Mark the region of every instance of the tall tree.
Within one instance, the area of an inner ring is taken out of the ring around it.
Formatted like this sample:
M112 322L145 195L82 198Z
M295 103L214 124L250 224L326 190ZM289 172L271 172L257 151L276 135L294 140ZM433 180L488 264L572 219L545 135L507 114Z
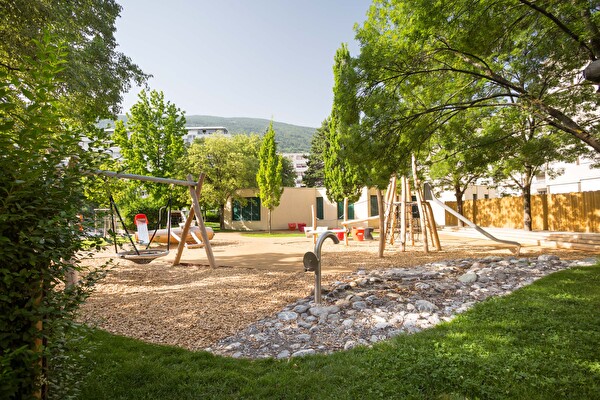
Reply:
M294 168L293 162L287 158L280 155L282 163L282 187L295 187L296 185L297 174Z
M253 188L257 186L256 181L259 164L259 157L260 139L258 135L237 135L230 137L216 135L193 143L190 147L182 169L189 173L197 174L204 172L206 176L202 191L201 201L208 206L219 208L220 222L221 229L224 229L224 211L225 205L230 198L235 199L237 190L245 188Z
M482 121L489 117L489 113L484 110L474 109L464 113L449 121L439 129L436 135L430 142L430 152L426 164L430 178L434 180L436 187L443 190L450 190L454 192L457 203L457 211L463 216L464 194L468 188L482 178L489 176L491 172L490 166L499 156L497 143L504 140L504 132L496 131L498 136L488 135L481 129ZM462 220L458 224L462 227Z
M262 203L269 211L268 216L268 225L269 233L271 233L271 218L272 210L279 205L283 191L282 180L282 169L283 167L281 157L277 153L275 138L275 133L272 122L271 122L263 138L259 152L259 169L257 175L257 181Z
M503 148L493 166L493 171L496 181L506 185L514 187L521 191L523 198L523 230L532 231L531 196L531 187L534 179L539 173L548 172L551 176L559 172L547 168L555 161L574 162L584 150L582 144L557 133L555 129L549 127L542 121L533 117L523 116L522 114L509 109L504 111L496 118L490 121L491 126L485 128L490 131L511 132L510 136L503 144Z
M326 136L326 146L323 156L325 169L324 174L324 181L328 198L333 201L341 201L347 197L350 203L358 200L362 186L359 167L355 164L351 164L345 153L344 138L349 135L349 131L356 129L359 122L359 111L355 96L355 86L357 79L352 60L346 44L342 44L336 53L333 66L334 78L334 85L333 89L334 99L329 125L329 130L325 132Z
M403 152L412 150L420 145L447 121L469 108L518 108L525 113L585 143L600 152L600 129L595 112L598 102L592 83L584 81L581 71L589 62L600 58L600 32L597 15L598 4L585 0L536 2L525 0L501 0L432 2L428 0L383 0L375 2L369 12L368 20L356 32L361 45L361 52L357 60L360 84L357 90L366 116L376 119L378 129L362 132L365 136L384 144L380 150L395 148Z
M169 178L176 178L178 164L183 157L185 152L183 137L186 133L184 113L169 101L165 101L163 93L153 90L149 93L143 90L138 95L138 102L133 105L127 116L127 125L120 121L115 121L114 142L120 147L122 158L122 167L130 173ZM175 190L166 185L160 185L136 182L131 182L128 186L128 190L123 199L125 213L130 214L136 212L135 208L140 208L143 203L150 209L159 208L167 203L170 191ZM142 201L140 189L144 189L148 197Z
M2 4L0 30L3 45L0 50L0 155L0 258L5 261L0 271L0 367L1 373L0 398L73 398L79 378L73 374L80 355L72 354L73 342L79 339L74 321L76 311L90 285L95 281L94 274L84 273L82 285L69 285L69 271L82 269L80 261L84 249L76 215L84 209L82 177L97 166L96 153L80 145L83 134L94 147L102 137L92 126L97 119L114 109L128 78L137 74L137 67L121 65L124 69L109 78L91 75L91 70L116 67L113 32L118 9L115 3L91 1L85 3L8 1ZM105 96L95 91L105 85L115 96ZM82 59L91 46L94 42L94 52ZM57 16L62 7L68 9L68 13ZM117 8L109 12L104 8L111 4ZM90 18L81 18L87 11ZM91 85L84 91L86 82ZM108 28L101 32L99 26Z
M51 29L55 38L63 41L66 55L62 68L57 74L57 81L60 87L64 107L68 108L71 118L88 122L88 130L100 118L111 118L119 112L123 93L129 90L132 81L139 85L143 84L148 76L124 54L116 50L118 45L114 36L116 29L115 22L121 11L121 7L115 0L67 1L52 1L4 0L0 6L0 40L3 44L0 49L0 68L18 74L28 74L21 69L25 61L36 57L37 48L35 42L39 40L44 27Z
M322 123L321 127L316 130L311 140L311 149L308 157L307 166L308 168L303 178L303 183L308 187L324 187L324 154L326 146L326 140L329 130L330 119L326 118Z

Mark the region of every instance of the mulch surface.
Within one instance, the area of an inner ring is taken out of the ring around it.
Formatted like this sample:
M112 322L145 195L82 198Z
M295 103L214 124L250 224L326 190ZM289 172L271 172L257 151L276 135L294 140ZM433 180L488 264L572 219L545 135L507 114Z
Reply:
M140 265L124 260L115 260L106 277L98 283L94 292L81 308L80 321L116 334L139 339L151 343L173 345L192 350L204 349L219 339L229 336L258 320L273 315L286 305L311 294L314 283L314 273L304 273L301 258L303 251L312 250L312 240L301 238L290 239L252 238L233 233L219 233L213 241L216 259L220 254L235 255L235 250L244 251L243 243L247 242L257 248L268 243L281 250L276 254L269 250L263 257L246 257L242 254L236 260L237 264L210 268L200 255L197 260L186 260L184 265L172 266L168 259L157 259L150 264ZM406 252L400 252L399 246L387 246L383 259L378 257L378 242L351 242L348 247L341 245L324 245L322 258L323 286L359 269L365 270L415 266L435 261L466 258L482 258L490 255L511 256L510 250L492 245L488 242L461 238L442 238L443 250L424 253L421 246L408 246ZM522 250L522 257L532 257L542 254L555 254L564 259L581 259L599 256L593 253L525 246ZM85 260L83 264L93 267L102 265L110 259L111 253L97 253L94 258ZM292 262L285 264L277 263L286 257L286 252L290 252ZM269 264L269 257L273 257L273 263Z

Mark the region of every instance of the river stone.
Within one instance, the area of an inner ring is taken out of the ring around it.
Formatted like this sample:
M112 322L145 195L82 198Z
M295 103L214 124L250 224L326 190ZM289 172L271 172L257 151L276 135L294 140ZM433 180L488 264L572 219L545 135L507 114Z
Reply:
M559 257L549 254L541 254L543 255L538 256L537 260L540 261L546 262L548 261L559 260Z
M310 314L311 314L316 317L320 317L328 314L335 313L339 312L340 308L337 306L333 305L331 306L319 306L311 307L309 310Z
M477 274L473 272L467 272L459 277L458 279L460 282L467 283L472 283L477 281Z
M277 314L277 318L282 321L292 321L297 319L299 314L293 311L283 311Z
M419 312L428 312L430 313L439 308L434 304L433 303L426 300L418 300L414 303L416 308Z
M367 303L364 301L357 301L352 304L352 308L358 310L363 310L367 308Z
M288 350L284 350L277 354L276 358L279 359L289 358L290 356L290 352Z
M299 304L293 308L293 311L299 314L305 313L310 308L308 305L304 304Z
M297 351L292 354L291 357L300 357L312 354L314 354L317 352L313 349L303 349L298 351Z

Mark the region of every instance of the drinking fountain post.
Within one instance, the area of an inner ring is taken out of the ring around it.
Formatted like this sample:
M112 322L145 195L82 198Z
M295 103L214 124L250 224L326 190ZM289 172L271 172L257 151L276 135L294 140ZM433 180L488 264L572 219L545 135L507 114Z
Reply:
M311 271L315 271L315 279L314 298L315 304L320 305L321 303L321 251L323 243L327 238L331 238L335 244L339 244L339 239L335 233L331 231L326 231L320 234L314 248L314 252L309 252L305 253L303 260L305 272Z

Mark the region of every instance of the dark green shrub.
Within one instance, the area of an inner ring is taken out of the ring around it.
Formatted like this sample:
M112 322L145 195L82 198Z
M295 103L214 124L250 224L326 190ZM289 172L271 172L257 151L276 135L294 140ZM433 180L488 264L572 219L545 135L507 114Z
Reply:
M58 390L66 387L65 382L77 380L75 357L67 350L78 327L74 322L74 313L98 277L97 273L85 274L79 285L66 285L73 270L80 270L82 244L77 215L84 207L81 185L82 168L86 168L91 161L91 155L81 150L79 128L64 116L61 104L58 100L60 91L58 77L66 58L65 47L55 44L47 34L38 44L38 54L27 61L27 75L16 71L0 70L0 192L0 318L0 399L25 399L37 396L68 398L70 393Z

